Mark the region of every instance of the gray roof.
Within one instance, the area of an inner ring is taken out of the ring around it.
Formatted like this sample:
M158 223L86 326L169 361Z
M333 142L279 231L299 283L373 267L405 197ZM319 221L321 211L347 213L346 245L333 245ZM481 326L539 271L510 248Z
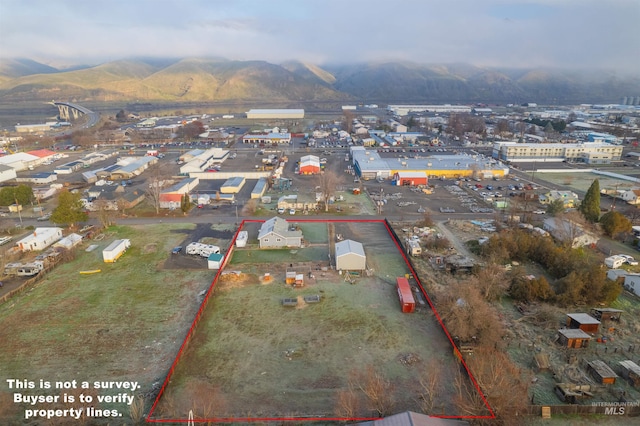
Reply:
M433 417L423 414L408 411L406 412L393 415L377 420L366 422L357 423L358 426L467 426L470 424L466 421L455 419L448 419Z
M274 233L284 237L302 237L302 231L290 231L288 222L286 220L276 216L264 222L259 230L258 239L261 239L269 234L273 232Z
M351 253L364 257L366 256L362 244L358 242L351 240L345 240L339 242L335 244L335 254L336 258Z
M221 186L224 187L236 187L242 184L245 179L244 177L232 177L225 181L225 183Z
M574 339L578 338L583 339L591 339L591 336L582 330L580 329L562 329L558 330L558 334L559 333L570 339Z
M589 315L585 313L571 313L566 315L572 319L581 324L600 324L601 322Z

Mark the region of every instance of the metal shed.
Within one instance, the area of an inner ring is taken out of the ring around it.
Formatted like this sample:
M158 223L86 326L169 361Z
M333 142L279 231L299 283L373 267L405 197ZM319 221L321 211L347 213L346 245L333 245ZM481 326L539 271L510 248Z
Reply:
M222 265L223 257L224 257L222 254L218 253L213 253L209 255L207 260L208 264L208 269L220 269Z
M335 252L336 270L366 270L366 256L362 244L358 242L349 239L347 240L341 241L335 244Z

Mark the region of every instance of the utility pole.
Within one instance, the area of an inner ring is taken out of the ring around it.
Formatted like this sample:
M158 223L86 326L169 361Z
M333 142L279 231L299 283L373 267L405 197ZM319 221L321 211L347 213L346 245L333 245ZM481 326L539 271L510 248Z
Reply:
M21 215L21 207L22 207L18 202L17 197L14 197L15 202L17 211L19 216L20 224L22 227L23 223Z

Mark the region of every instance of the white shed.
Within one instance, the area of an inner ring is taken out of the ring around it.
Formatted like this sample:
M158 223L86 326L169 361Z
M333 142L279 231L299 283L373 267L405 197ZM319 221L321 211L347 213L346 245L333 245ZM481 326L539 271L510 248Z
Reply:
M224 256L222 254L218 253L211 253L207 259L208 263L208 269L216 269L216 270L221 268Z
M366 270L366 256L362 244L352 240L344 240L335 244L335 248L336 270Z
M72 233L56 242L53 247L61 247L63 248L70 249L77 245L81 243L83 237L78 234L74 233Z

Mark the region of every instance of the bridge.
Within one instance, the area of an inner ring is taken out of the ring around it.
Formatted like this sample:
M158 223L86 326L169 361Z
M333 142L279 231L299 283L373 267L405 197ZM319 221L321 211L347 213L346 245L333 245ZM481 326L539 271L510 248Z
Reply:
M70 122L84 115L88 116L87 122L82 125L81 128L88 128L94 126L99 120L100 114L80 105L67 102L59 102L53 101L48 104L56 106L59 111L59 115L60 119Z

